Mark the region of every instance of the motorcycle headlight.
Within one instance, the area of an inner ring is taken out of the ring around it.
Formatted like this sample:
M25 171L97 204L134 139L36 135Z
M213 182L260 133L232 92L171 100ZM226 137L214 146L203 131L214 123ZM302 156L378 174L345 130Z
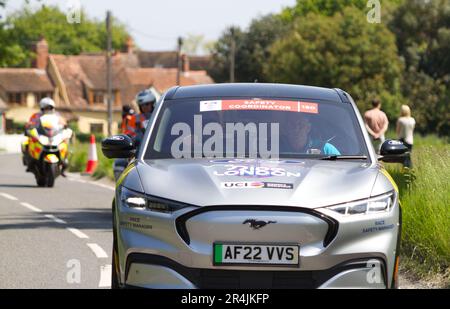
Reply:
M173 201L169 201L153 197L147 196L145 194L130 190L122 186L120 193L121 204L129 208L142 210L153 211L163 213L172 213L179 210L187 207L191 207L191 205L181 203Z
M395 199L395 192L390 192L376 197L354 202L333 206L325 208L344 216L384 213L390 212L394 205Z
M50 142L49 138L48 137L44 135L40 135L39 138L39 143L43 145L44 146L48 146Z

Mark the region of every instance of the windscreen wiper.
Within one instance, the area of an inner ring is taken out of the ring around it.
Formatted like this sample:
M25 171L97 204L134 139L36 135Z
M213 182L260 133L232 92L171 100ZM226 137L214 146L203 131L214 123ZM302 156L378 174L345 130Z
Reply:
M321 157L320 160L336 161L339 160L366 160L369 158L366 156L354 156L336 155L331 155L329 156Z

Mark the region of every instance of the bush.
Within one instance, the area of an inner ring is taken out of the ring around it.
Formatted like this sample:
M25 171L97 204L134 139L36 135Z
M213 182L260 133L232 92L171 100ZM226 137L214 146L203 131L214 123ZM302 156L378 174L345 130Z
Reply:
M87 160L88 156L88 144L84 144L77 141L75 141L75 142L69 145L69 149L70 153L69 158L69 172L81 172L85 170Z
M106 177L112 180L114 180L113 164L114 160L109 159L104 156L101 152L100 147L96 147L98 148L98 158L99 160L98 165L93 175L94 179L98 179Z

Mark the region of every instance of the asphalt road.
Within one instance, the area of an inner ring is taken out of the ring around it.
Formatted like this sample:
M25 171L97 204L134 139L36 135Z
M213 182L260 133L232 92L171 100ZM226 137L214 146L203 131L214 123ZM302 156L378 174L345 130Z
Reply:
M111 215L111 206L114 188L110 185L96 183L72 174L67 178L58 177L54 188L37 188L33 174L26 173L20 155L0 154L0 288L60 288L64 289L83 288L108 288L110 284L112 238Z

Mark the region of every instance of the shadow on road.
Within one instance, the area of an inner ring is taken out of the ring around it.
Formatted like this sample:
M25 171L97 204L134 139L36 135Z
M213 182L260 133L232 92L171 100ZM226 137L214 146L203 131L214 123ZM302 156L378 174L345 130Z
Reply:
M30 229L49 228L64 229L69 226L73 228L91 230L112 230L112 213L111 209L99 208L91 208L87 209L71 209L71 211L64 211L47 213L45 212L38 214L33 214L12 218L4 218L9 221L14 221L5 224L0 221L0 230L19 229ZM59 224L50 219L45 217L46 214L50 214L67 222L67 224Z
M31 188L35 189L36 188L40 188L36 185L19 184L0 184L0 188Z

